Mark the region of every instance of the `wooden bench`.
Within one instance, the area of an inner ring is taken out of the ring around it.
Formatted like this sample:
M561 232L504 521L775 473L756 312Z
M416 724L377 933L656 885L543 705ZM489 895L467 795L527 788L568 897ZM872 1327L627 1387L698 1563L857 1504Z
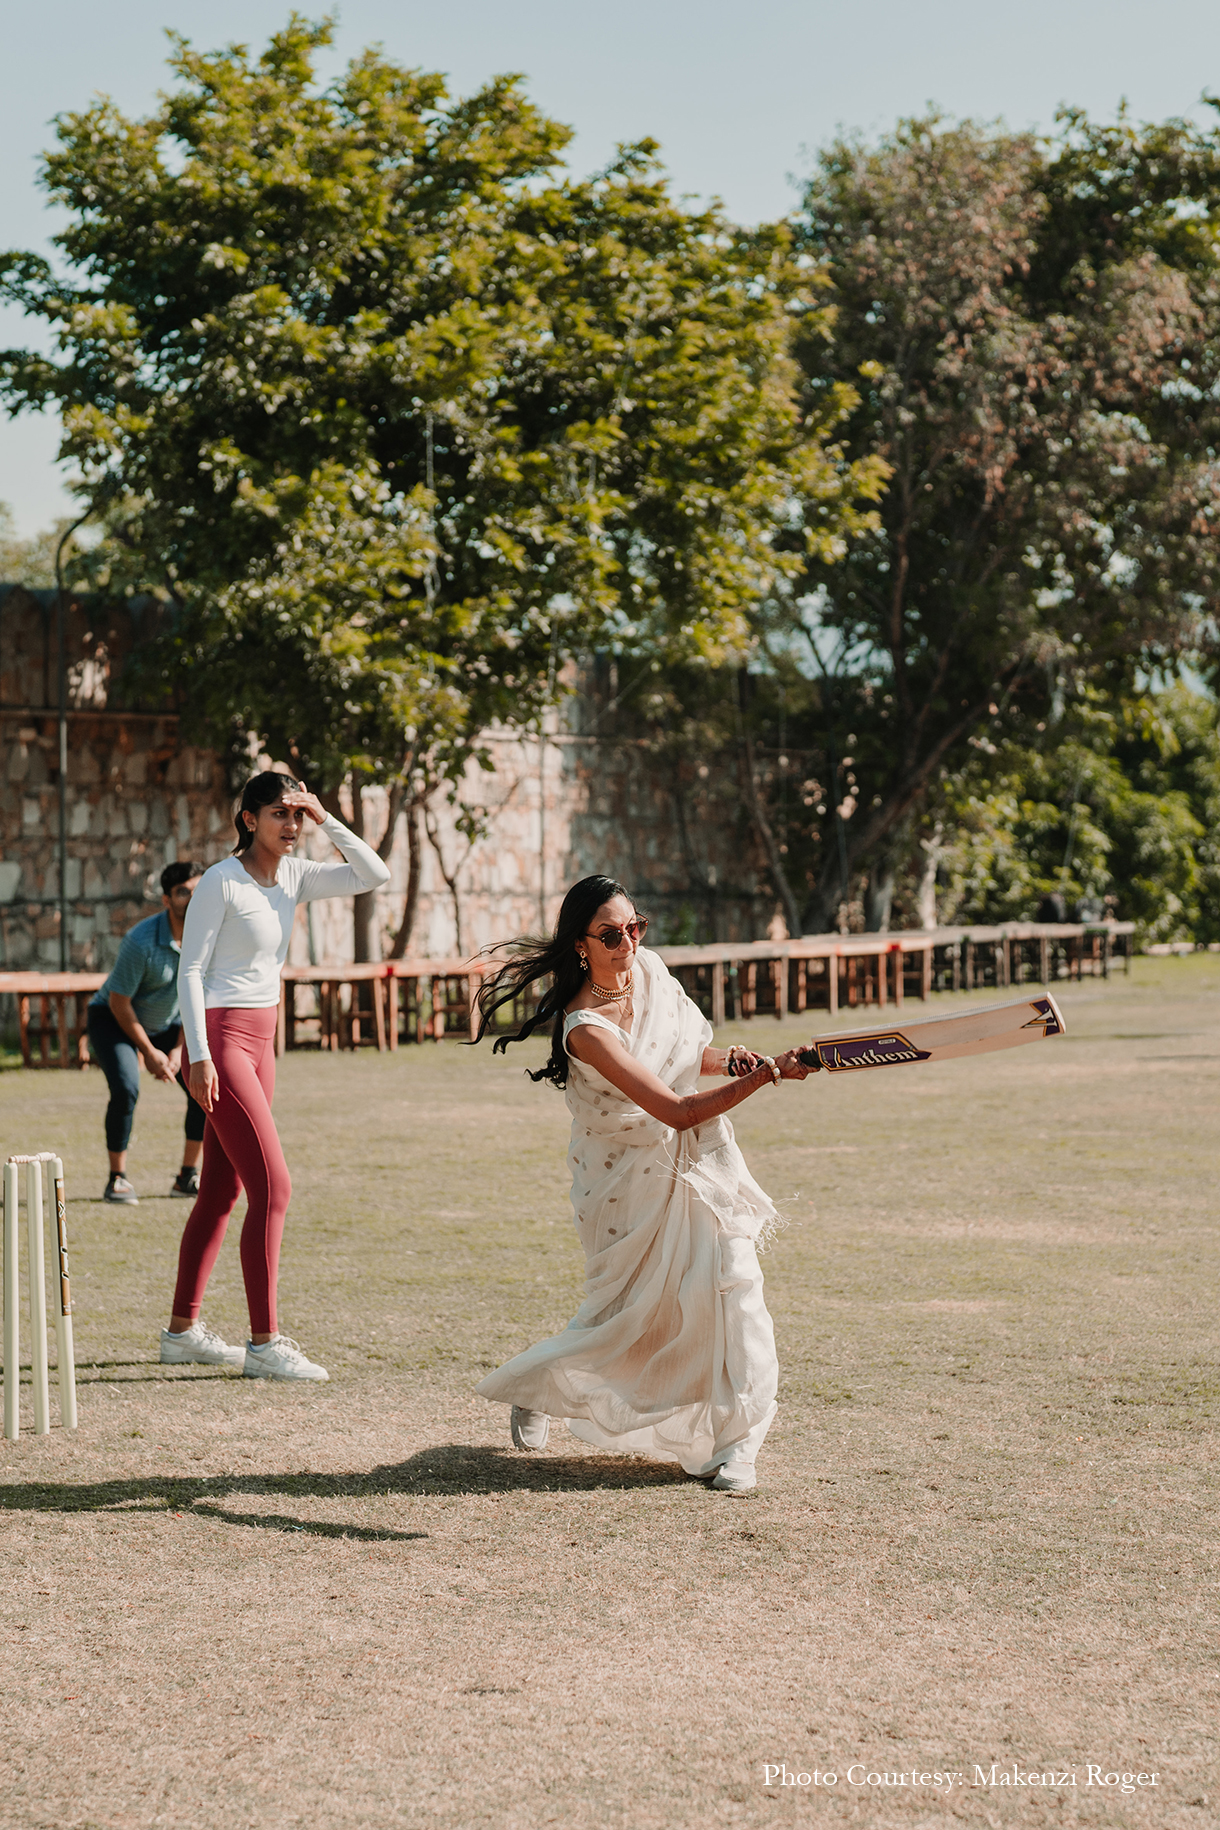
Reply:
M437 958L411 958L387 963L390 976L391 1046L397 1047L400 1032L420 1043L426 1039L441 1041L447 1034L473 1039L478 1027L477 995L485 977L499 968L500 961L441 957ZM401 999L402 1017L401 1031L399 1013Z
M281 1051L303 1047L302 1031L316 1024L316 1032L307 1038L324 1050L354 1049L371 1044L379 1050L396 1050L403 1036L418 1042L441 1039L446 1035L473 1036L477 1023L476 997L484 974L496 968L490 963L449 958L427 958L344 965L286 966L283 975L277 1048ZM318 1008L310 1014L297 1011L297 987L312 987Z
M301 1028L316 1025L316 1044L323 1052L357 1048L371 1042L380 1052L388 1046L386 964L372 962L346 965L286 966L282 975L280 1008L277 1029L277 1052L302 1047ZM313 988L317 1009L304 1015L297 1009L297 990L301 985ZM361 990L366 984L371 988L367 1003L362 999Z
M105 973L61 973L4 972L0 974L0 992L16 996L20 1047L24 1067L88 1068L89 1062L87 1031L87 1008L89 1000L105 981ZM31 999L38 1000L38 1014L33 1022L31 1018ZM36 1046L38 1059L33 1059Z
M718 1029L725 1023L822 1009L832 1016L845 1009L901 1007L908 996L926 1000L934 989L1005 988L1027 982L1036 963L1039 984L1088 972L1104 976L1121 942L1128 966L1134 923L1013 924L867 934L803 936L781 940L656 948L658 955ZM493 959L415 958L375 963L284 968L279 1047L300 1047L300 1027L317 1023L317 1044L324 1049L354 1049L367 1044L394 1051L403 1040L438 1041L449 1035L472 1038L478 1025L477 995L484 977L498 968ZM313 986L319 1009L308 1017L296 1014L295 987ZM512 1018L523 1017L528 998Z
M901 1004L908 991L908 954L916 956L914 995L926 997L930 988L930 946L925 936L888 934L859 936L805 936L777 942L721 943L708 946L658 947L657 953L718 1028L727 1020L749 1020L764 1013L782 1020L789 1013L821 1008L835 1015L842 1006Z

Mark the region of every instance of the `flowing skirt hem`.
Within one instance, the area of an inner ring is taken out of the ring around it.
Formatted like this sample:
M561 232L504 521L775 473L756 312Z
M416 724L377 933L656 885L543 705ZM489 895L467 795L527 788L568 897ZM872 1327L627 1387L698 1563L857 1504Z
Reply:
M753 1461L779 1408L772 1398L758 1415L740 1404L714 1431L707 1422L697 1423L689 1407L657 1422L623 1430L609 1430L596 1420L588 1403L561 1398L552 1384L549 1392L492 1393L482 1388L490 1379L476 1388L493 1402L515 1404L565 1420L571 1434L590 1446L616 1453L639 1453L658 1460L677 1462L688 1475L710 1476L728 1461ZM706 1406L697 1409L706 1419Z

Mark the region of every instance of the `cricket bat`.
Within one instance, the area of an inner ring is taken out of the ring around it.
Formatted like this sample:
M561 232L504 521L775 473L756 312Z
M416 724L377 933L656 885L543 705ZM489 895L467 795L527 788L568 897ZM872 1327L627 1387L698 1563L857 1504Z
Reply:
M1057 1003L1049 994L1030 999L979 1008L952 1015L902 1025L819 1038L799 1053L803 1065L840 1072L937 1061L998 1051L1065 1034L1067 1030Z

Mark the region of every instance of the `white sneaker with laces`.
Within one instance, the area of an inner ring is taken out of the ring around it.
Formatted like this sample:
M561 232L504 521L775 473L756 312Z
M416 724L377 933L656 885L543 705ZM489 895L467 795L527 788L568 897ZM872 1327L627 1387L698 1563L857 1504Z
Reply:
M550 1417L547 1413L513 1405L511 1411L510 1425L513 1444L518 1448L525 1450L539 1450L546 1447L549 1436Z
M714 1491L741 1494L753 1490L757 1484L755 1464L739 1461L724 1463L709 1484Z
M228 1366L237 1370L242 1370L245 1356L243 1347L230 1345L198 1319L189 1330L178 1334L162 1329L160 1340L160 1364L200 1364Z
M244 1354L243 1372L245 1377L324 1382L329 1380L328 1370L310 1361L296 1341L279 1334L264 1346L256 1349L253 1343L248 1342Z

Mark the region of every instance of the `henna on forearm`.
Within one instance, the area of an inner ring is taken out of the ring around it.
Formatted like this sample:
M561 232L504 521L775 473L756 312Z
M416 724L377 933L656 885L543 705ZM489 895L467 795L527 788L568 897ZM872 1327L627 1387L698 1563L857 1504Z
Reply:
M724 1114L742 1103L762 1086L772 1084L773 1078L770 1068L765 1063L747 1075L732 1079L728 1084L707 1091L685 1096L683 1102L686 1122L677 1128L682 1129L692 1128Z

